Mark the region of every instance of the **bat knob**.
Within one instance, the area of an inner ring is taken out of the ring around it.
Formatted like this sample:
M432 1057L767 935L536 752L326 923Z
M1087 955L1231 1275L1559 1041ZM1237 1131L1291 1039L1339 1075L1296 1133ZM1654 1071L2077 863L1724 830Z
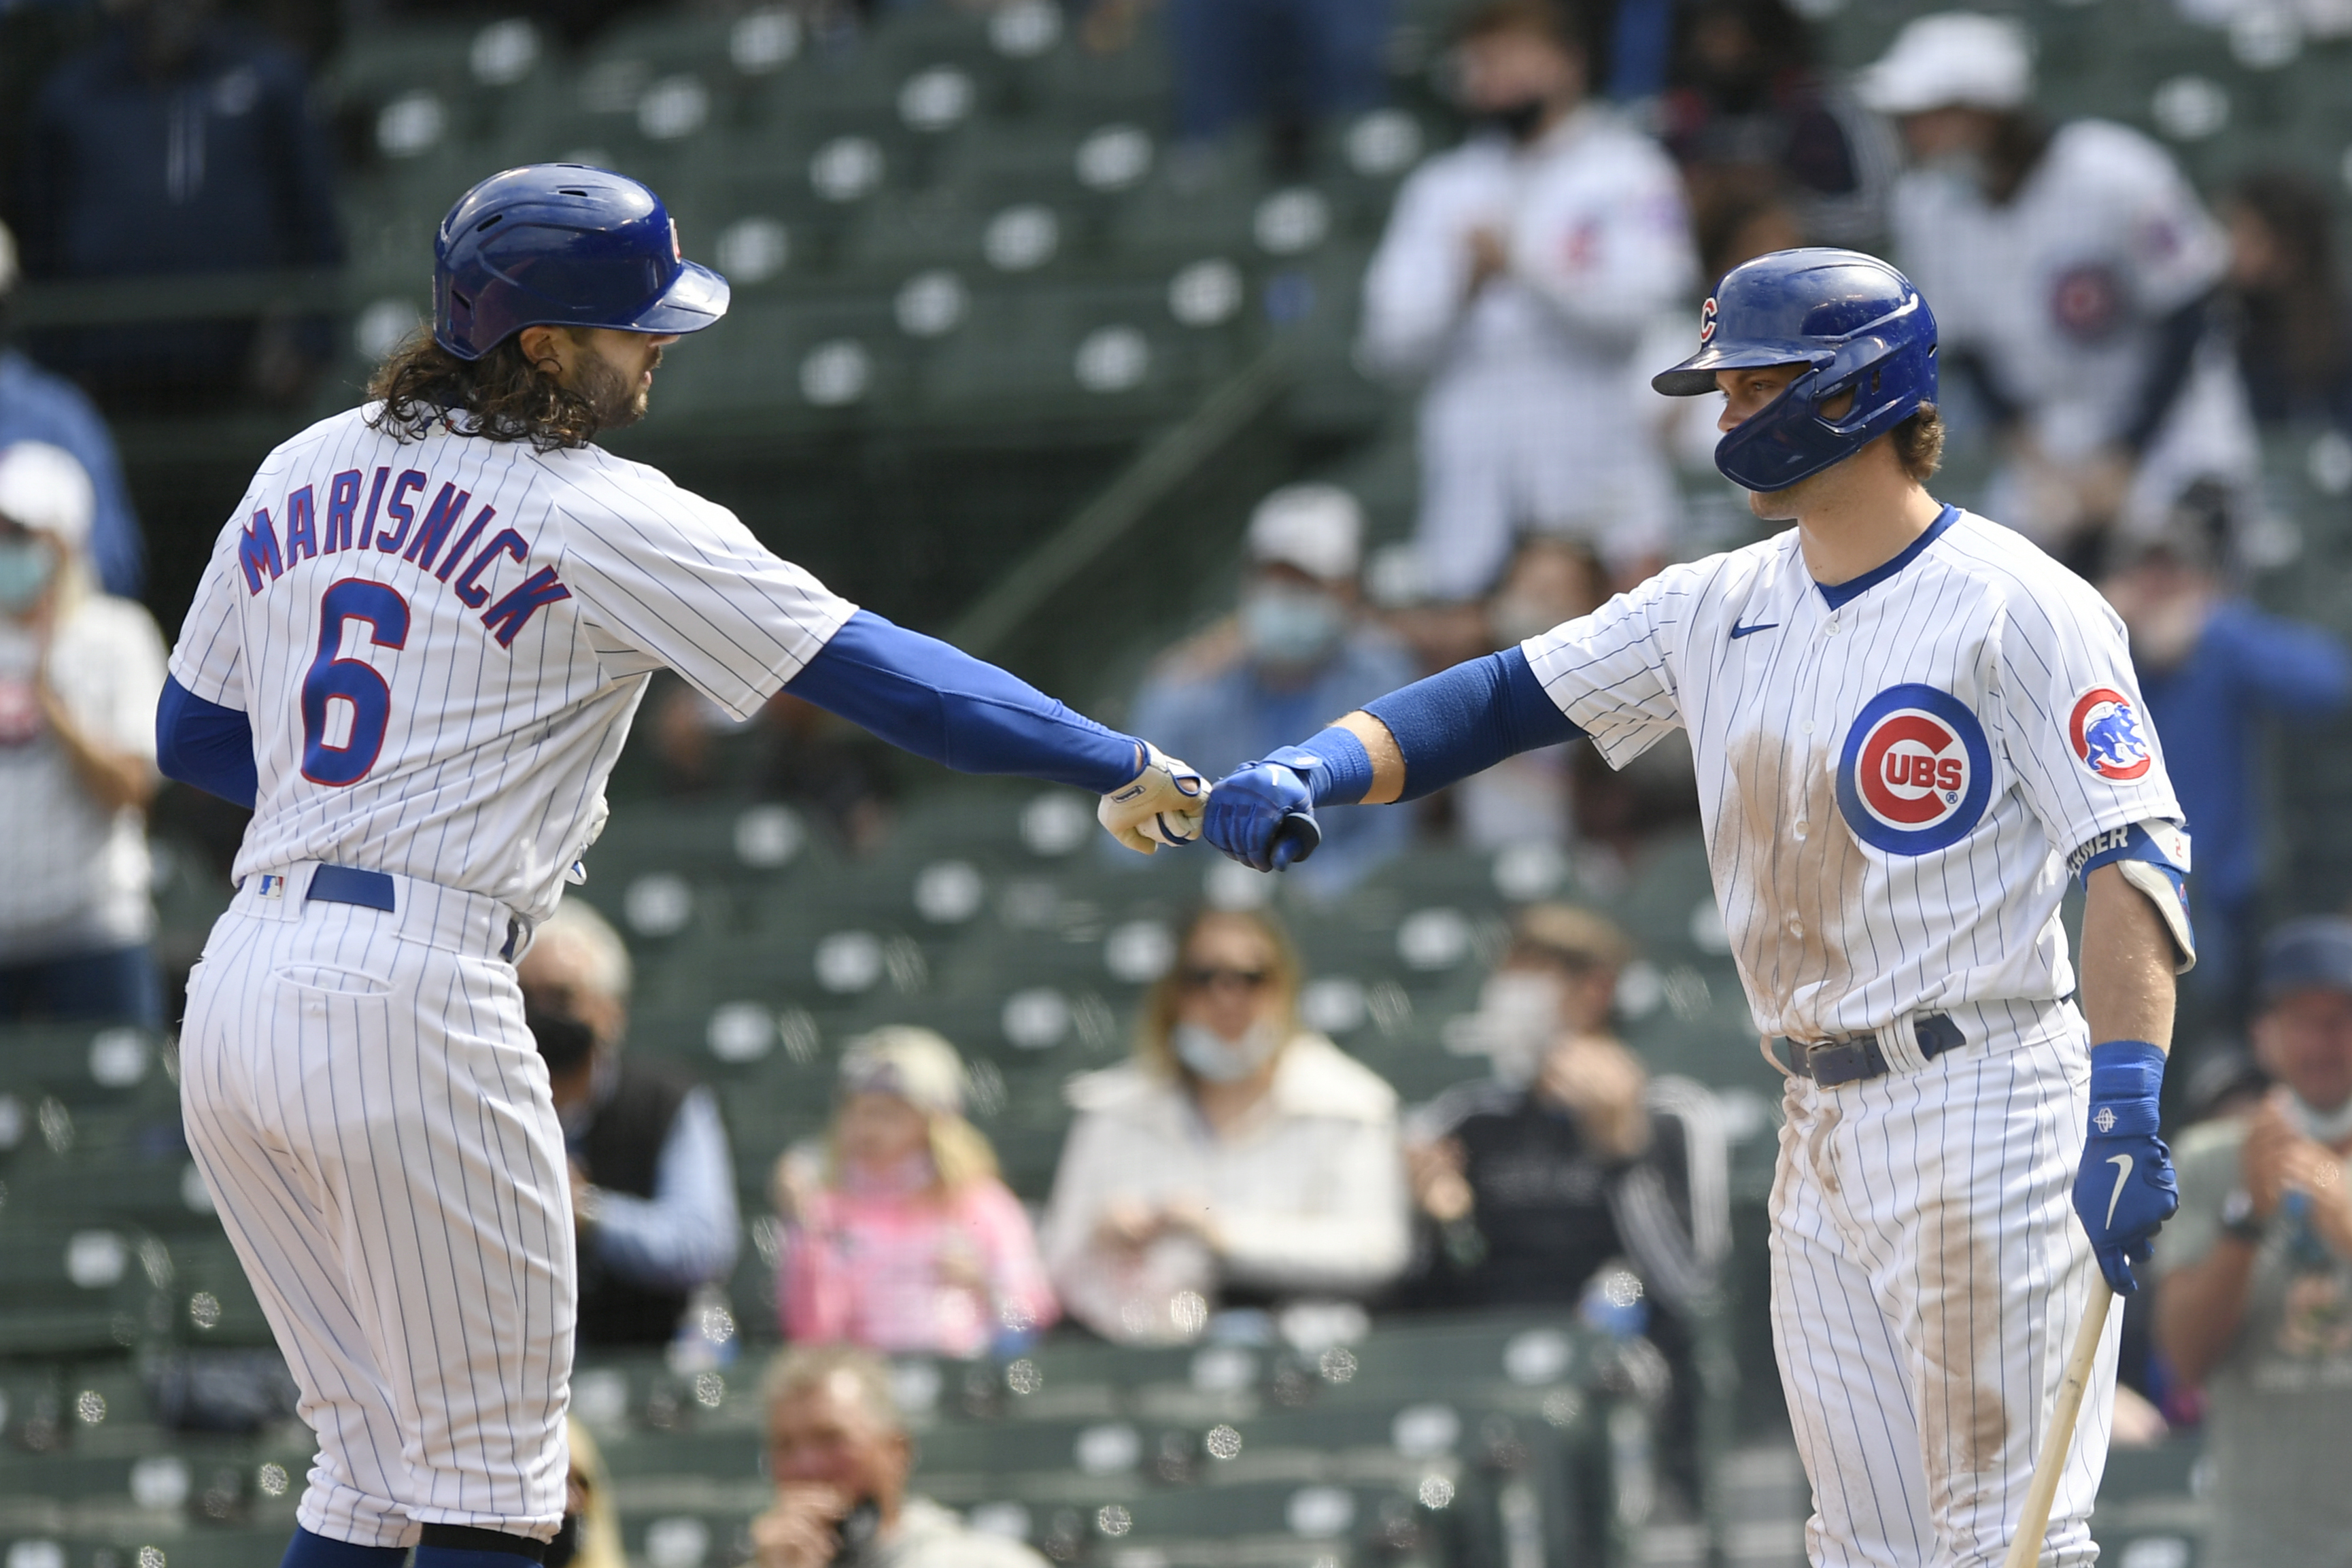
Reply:
M1314 817L1307 812L1293 812L1286 815L1278 826L1270 847L1272 862L1277 869L1298 864L1308 858L1319 846L1322 837L1319 826Z

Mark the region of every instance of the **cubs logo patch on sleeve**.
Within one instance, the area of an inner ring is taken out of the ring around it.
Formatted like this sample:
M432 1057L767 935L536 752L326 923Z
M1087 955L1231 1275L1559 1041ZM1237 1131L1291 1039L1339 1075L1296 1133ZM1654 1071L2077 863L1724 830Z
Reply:
M2090 772L2111 782L2125 783L2140 778L2149 771L2154 759L2131 700L2114 688L2095 687L2079 695L2070 713L2068 733L2076 756Z
M1890 688L1867 702L1848 731L1839 763L1837 793L1841 814L1861 842L1891 854L1920 855L1946 848L1966 836L1980 821L1990 797L1992 766L1982 726L1967 705L1941 689L1915 683Z

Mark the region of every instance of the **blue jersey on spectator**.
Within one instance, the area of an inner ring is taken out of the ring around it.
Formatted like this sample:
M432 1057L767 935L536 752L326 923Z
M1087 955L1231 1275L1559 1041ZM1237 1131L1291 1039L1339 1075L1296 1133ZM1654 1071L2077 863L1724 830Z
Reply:
M2265 713L2315 720L2339 709L2352 691L2352 665L2340 643L2322 630L2268 616L2242 601L2218 605L2191 652L2175 668L2138 670L2144 703L2163 742L2165 761L2194 838L2193 888L2218 901L2237 902L2252 896L2259 880L2261 847L2260 798L2253 773L2257 749L2256 725Z
M82 464L93 485L96 502L91 531L86 548L107 593L136 599L143 587L144 547L111 437L101 416L79 389L11 349L0 348L0 449L24 440L39 440L63 448Z
M1327 662L1302 685L1275 687L1244 658L1204 672L1176 672L1149 680L1138 696L1130 717L1137 731L1214 778L1284 746L1339 716L1412 680L1418 673L1405 651L1381 633L1360 629L1348 636ZM1318 892L1337 892L1404 848L1412 835L1411 814L1377 808L1334 807L1317 814L1325 836L1315 858L1288 874Z

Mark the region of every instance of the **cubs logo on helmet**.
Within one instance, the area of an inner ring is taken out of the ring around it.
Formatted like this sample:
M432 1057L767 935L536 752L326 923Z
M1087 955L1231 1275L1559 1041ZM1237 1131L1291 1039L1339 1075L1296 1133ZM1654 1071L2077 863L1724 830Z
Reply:
M1991 757L1981 725L1966 705L1940 689L1916 683L1888 688L1866 704L1848 730L1837 773L1840 812L1861 842L1891 854L1920 855L1947 847L1967 836L1983 816L1991 789Z
M2133 781L2148 773L2154 760L2130 698L2114 689L2096 686L2079 696L2070 714L2069 733L2072 744L2083 764L2098 776L2118 783Z
M1711 342L1716 333L1717 322L1718 308L1717 300L1711 296L1703 303L1701 326L1699 332L1700 342L1704 345Z

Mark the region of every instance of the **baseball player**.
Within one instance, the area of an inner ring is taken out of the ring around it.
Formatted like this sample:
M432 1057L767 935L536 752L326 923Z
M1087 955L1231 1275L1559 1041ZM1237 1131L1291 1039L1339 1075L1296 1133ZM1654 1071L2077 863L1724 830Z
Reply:
M1654 379L1667 395L1725 394L1717 462L1766 519L1796 524L1766 542L1668 570L1591 615L1395 692L1216 785L1204 822L1211 841L1265 869L1297 856L1292 816L1322 803L1415 798L1516 752L1583 734L1621 766L1676 726L1689 732L1717 898L1766 1050L1790 1077L1770 1213L1775 1344L1814 1500L1808 1552L1821 1564L1995 1563L2007 1548L2095 1265L2123 1292L2177 1198L2156 1115L2177 971L2194 957L2181 890L2189 852L2156 739L2142 721L2120 623L2091 589L2012 531L1935 500L1924 487L1939 454L1934 321L1924 299L1885 263L1846 250L1775 252L1732 271L1703 310L1699 353ZM2109 1321L2089 1416L2075 1430L2041 1561L2091 1563L2087 1520L2104 1462L2118 1321ZM2079 979L2058 914L2070 876L2088 890Z
M729 285L682 256L660 200L638 183L581 165L539 165L495 174L460 198L436 237L434 329L380 369L368 405L318 423L270 454L222 534L178 641L156 724L163 771L255 809L236 865L240 886L192 978L181 1052L189 1144L302 1390L301 1412L319 1437L288 1568L398 1563L413 1543L417 1568L506 1568L540 1560L563 1513L575 1265L564 1142L511 966L604 820L602 789L653 669L667 667L740 719L783 689L960 770L1022 773L1100 792L1104 825L1138 848L1196 825L1200 780L1181 763L1074 713L1004 673L854 606L763 548L731 513L593 445L594 434L639 416L665 347L724 314Z

